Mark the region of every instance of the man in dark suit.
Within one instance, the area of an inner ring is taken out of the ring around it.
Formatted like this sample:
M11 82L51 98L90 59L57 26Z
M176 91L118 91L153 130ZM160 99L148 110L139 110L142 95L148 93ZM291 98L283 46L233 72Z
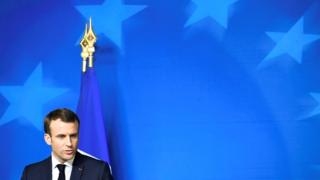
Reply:
M52 151L51 156L44 160L30 165L26 166L21 177L22 180L112 180L112 178L109 167L105 162L95 159L80 153L77 151L78 145L78 134L80 122L78 116L70 110L66 109L57 109L47 114L44 123L45 134L44 137L46 143L51 146Z

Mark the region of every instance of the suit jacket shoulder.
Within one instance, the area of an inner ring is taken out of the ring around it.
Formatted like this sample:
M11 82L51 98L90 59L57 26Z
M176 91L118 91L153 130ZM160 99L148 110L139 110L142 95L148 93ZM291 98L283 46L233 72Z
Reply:
M23 180L51 180L51 157L48 157L48 158L39 162L28 165L24 168L23 174L21 178Z
M113 179L110 171L109 165L104 162L105 161L98 160L82 154L81 153L77 153L75 159L73 163L73 167L71 176L70 180L80 180L78 179L85 180L111 180Z

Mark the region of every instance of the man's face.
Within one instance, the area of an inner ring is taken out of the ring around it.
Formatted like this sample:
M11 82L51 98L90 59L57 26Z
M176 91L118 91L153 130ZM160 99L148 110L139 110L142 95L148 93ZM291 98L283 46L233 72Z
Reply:
M45 134L45 140L47 144L51 146L53 153L58 160L62 163L71 159L74 157L77 150L78 142L78 126L79 128L78 122L62 122L60 118L55 120L51 121L50 125L50 129L51 135L47 134Z

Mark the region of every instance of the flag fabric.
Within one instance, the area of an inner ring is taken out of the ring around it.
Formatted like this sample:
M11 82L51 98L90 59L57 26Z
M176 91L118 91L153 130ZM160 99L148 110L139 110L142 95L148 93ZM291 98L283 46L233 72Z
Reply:
M79 149L82 151L94 157L105 161L110 162L109 158L107 142L107 134L105 129L103 116L100 99L98 84L96 77L95 72L93 68L88 68L86 72L82 74L80 95L77 109L77 113L80 119L80 126Z

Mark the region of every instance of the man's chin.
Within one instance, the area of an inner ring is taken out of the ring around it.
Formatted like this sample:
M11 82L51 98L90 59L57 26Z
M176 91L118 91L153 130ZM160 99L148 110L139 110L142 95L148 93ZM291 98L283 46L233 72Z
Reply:
M71 152L73 153L65 153L64 156L64 160L68 161L69 160L73 159L75 155L75 152Z

